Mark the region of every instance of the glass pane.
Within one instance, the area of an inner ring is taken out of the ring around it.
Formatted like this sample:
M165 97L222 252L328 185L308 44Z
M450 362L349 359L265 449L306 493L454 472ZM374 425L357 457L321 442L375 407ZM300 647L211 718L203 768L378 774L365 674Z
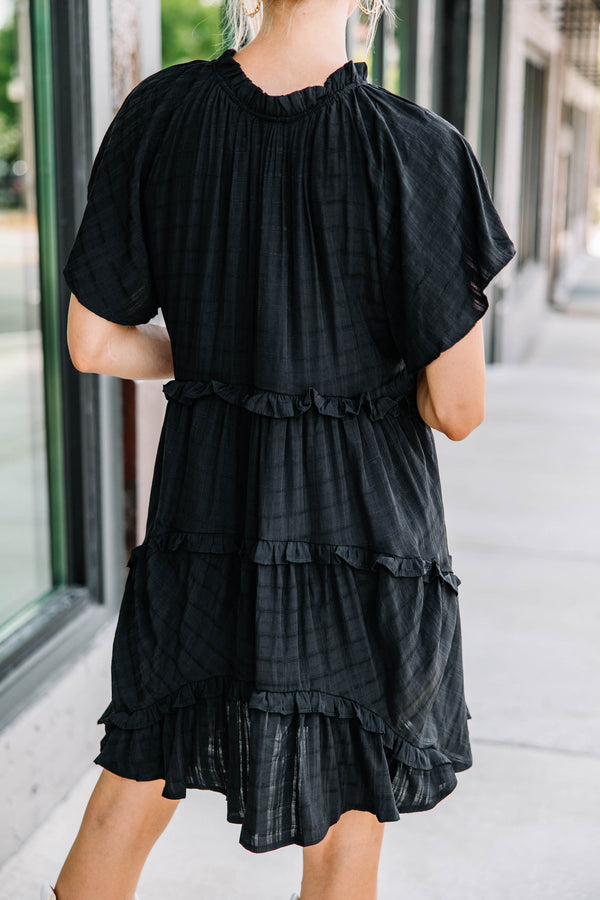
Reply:
M409 37L408 33L409 23L405 15L409 8L409 3L390 3L396 14L396 19L393 23L390 18L384 14L382 23L384 36L384 69L383 86L394 94L400 94L400 29L404 29L403 40L403 46L408 53L409 47ZM400 18L404 13L405 19Z
M36 611L40 597L52 587L50 552L46 441L38 256L38 228L35 185L35 158L31 52L28 3L17 0L0 0L0 420L2 424L2 439L0 443L0 488L2 499L0 506L0 637L4 637Z
M366 48L369 22L367 15L362 13L357 6L348 19L346 31L346 42L347 56L357 61L366 61L369 75L369 81L374 82L373 73L373 47L367 52Z

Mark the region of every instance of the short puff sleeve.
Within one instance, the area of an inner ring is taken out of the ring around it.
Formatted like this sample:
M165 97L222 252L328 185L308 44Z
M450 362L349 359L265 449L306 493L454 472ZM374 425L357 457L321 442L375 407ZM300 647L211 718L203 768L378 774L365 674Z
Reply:
M103 318L121 325L134 325L146 323L158 313L158 306L154 292L144 231L143 209L141 204L145 166L145 122L149 114L146 86L142 81L125 99L108 128L94 160L88 184L87 201L79 228L63 272L66 282L81 304Z
M459 130L443 119L444 126L433 131L430 141L422 140L416 153L414 145L410 165L405 167L401 180L398 230L400 234L399 277L401 297L394 302L393 325L396 341L408 372L413 373L426 366L465 336L488 309L490 303L483 291L492 279L515 255L516 249L505 229L491 198L487 178L469 143Z

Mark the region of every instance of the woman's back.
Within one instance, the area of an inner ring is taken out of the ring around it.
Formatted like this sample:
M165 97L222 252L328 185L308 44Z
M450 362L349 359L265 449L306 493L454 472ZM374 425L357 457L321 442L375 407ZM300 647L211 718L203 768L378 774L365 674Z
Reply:
M93 200L99 194L91 253L82 248L82 278L100 264L105 290L106 314L122 321L145 322L161 307L172 340L175 380L215 380L261 389L302 394L311 386L322 394L353 395L381 386L407 367L412 375L465 333L487 308L481 297L482 283L514 253L488 197L482 174L465 139L449 123L429 111L368 82L366 64L349 61L324 82L280 97L266 94L251 82L229 48L218 58L171 67L144 80L126 100L117 117L102 168L106 183L95 186L86 215L94 217ZM106 190L121 200L109 209L104 202ZM122 271L134 280L123 297ZM101 261L97 263L97 243L103 243Z

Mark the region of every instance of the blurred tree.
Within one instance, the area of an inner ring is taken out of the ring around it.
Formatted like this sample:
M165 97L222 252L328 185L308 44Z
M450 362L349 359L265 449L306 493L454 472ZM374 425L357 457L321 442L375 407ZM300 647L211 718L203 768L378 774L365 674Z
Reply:
M0 158L13 161L19 156L21 136L18 105L9 97L8 87L16 72L17 54L16 26L14 13L0 30Z
M221 28L221 3L208 0L161 0L162 62L163 68L195 59L209 59L219 53L223 46L223 38Z

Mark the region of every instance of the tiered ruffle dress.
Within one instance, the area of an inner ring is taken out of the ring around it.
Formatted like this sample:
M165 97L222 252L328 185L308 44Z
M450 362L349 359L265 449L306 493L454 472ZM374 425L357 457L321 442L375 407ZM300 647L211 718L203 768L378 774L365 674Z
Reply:
M434 437L415 406L416 372L465 335L489 307L483 289L516 252L490 197L487 181L468 142L450 123L427 109L368 82L366 63L349 60L321 84L279 96L266 94L248 78L229 47L216 58L172 66L145 79L126 98L105 135L90 176L87 205L64 274L79 302L107 320L126 325L145 324L161 307L172 342L175 378L163 385L166 405L157 453L144 541L133 549L114 640L111 701L99 720L106 727L97 763L128 779L165 779L164 797L184 798L189 787L225 793L228 821L241 824L240 844L252 852L319 842L346 809L370 810L381 822L431 808L455 789L458 773L472 766L463 678L457 577L449 554Z

